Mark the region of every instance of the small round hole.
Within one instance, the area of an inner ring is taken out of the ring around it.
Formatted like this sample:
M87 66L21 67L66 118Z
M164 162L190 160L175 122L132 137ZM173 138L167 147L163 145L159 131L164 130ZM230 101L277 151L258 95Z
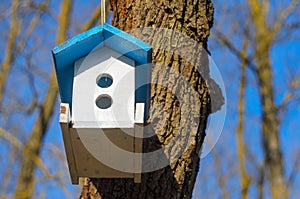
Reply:
M106 88L112 85L113 81L112 77L108 74L102 74L97 77L97 81L96 81L98 86L102 88Z
M100 95L96 100L96 104L98 108L103 109L109 109L107 108L111 107L112 103L112 100L110 96L106 95Z

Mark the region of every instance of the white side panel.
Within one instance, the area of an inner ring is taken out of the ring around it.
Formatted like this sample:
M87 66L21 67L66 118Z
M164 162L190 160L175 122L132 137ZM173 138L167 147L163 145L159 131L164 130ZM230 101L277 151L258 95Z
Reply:
M63 136L64 143L66 154L69 170L71 178L72 184L77 184L79 183L78 174L76 166L76 160L75 162L76 157L74 156L73 145L70 134L70 130L69 126L70 120L70 113L69 104L65 103L61 103L60 106L60 115L59 120Z

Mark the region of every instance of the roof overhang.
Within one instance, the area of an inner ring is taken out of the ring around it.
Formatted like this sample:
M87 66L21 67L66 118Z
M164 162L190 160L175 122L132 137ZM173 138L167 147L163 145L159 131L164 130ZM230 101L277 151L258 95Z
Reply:
M91 29L74 37L63 43L55 47L52 51L56 72L59 88L61 99L62 102L72 104L73 77L74 73L74 62L79 59L87 55L94 50L101 47L106 46L132 59L136 62L136 66L143 65L151 63L152 49L149 45L127 33L120 30L106 23L102 25Z

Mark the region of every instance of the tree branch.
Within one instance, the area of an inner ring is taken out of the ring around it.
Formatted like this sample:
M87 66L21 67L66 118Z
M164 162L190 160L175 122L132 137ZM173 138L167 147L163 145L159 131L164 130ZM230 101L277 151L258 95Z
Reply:
M259 176L257 182L258 198L259 199L263 199L264 197L263 198L264 189L265 173L265 163L263 163L260 167L258 171L259 171Z
M298 0L293 0L289 6L284 10L283 11L281 14L279 18L274 25L273 28L272 32L274 32L276 34L281 30L284 25L286 21L286 20L295 9L300 5L300 1Z
M17 46L15 53L15 55L19 54L19 53L24 47L28 39L34 30L40 20L41 16L46 10L49 4L49 0L45 0L42 4L37 7L38 11L35 17L34 16L28 28L26 34L25 32L24 36L21 41Z
M248 193L249 185L251 180L246 170L246 161L245 157L246 153L246 149L247 145L245 143L243 135L244 127L244 119L245 99L246 75L246 66L247 66L245 62L244 61L241 65L241 76L239 92L238 113L239 111L238 122L238 126L236 131L237 141L237 155L239 163L240 176L241 186L241 198L246 199L248 198ZM248 46L248 43L246 38L243 43L243 45L242 54L246 54Z
M100 3L99 5L94 11L90 19L83 27L81 31L84 32L91 28L100 18L100 14L101 10L100 7L101 9Z
M45 0L39 7L37 15L35 16L29 25L29 27L27 31L24 35L20 42L17 45L16 42L18 36L18 32L20 28L20 26L17 20L17 9L20 3L18 1L14 1L12 5L12 11L10 33L10 37L9 37L4 61L2 65L0 76L0 107L2 106L3 94L5 89L6 81L8 74L15 59L23 48L40 20L42 14L44 13L48 6L49 2L49 0Z
M215 35L212 35L218 42L226 46L240 61L241 62L246 64L248 68L252 70L252 71L256 73L256 66L252 61L251 57L247 56L247 54L243 52L234 46L234 44L221 32L217 30L215 30Z
M293 185L293 184L298 172L299 172L300 164L300 149L297 153L295 162L294 163L292 170L287 182L287 187L291 188Z
M11 10L11 14L12 12L10 23L9 37L7 42L7 46L5 52L5 57L1 68L0 75L0 110L1 108L3 99L3 95L5 87L6 80L11 67L11 64L13 60L13 52L16 39L18 35L18 31L19 27L17 16L17 10L19 2L18 0L14 0L12 1Z
M16 138L16 137L12 135L8 132L1 128L0 129L0 136L11 143L13 146L14 147L20 149L24 149L24 155L25 155L31 158L31 159L41 170L45 176L49 177L51 176L47 168L44 164L42 160L37 156L32 155L32 156L29 155L29 151L27 150L26 149L23 143Z
M212 151L214 162L216 169L217 182L220 188L222 197L223 199L227 199L229 198L229 194L226 188L226 181L223 177L224 175L222 173L220 157L216 149L214 150L212 150Z
M279 105L277 107L278 110L281 111L286 108L286 106L290 101L295 100L299 98L300 98L300 92L297 92L297 91L300 87L300 80L298 79L293 79L290 84L289 86L289 90L285 95L283 98L283 99Z

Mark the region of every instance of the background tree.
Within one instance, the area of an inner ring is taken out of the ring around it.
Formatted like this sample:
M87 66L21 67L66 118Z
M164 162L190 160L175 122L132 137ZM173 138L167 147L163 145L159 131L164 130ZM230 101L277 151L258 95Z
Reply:
M229 191L228 194L248 198L254 198L255 194L259 198L281 198L289 198L294 191L288 182L291 174L293 179L297 179L297 172L290 167L292 158L297 166L298 152L290 153L291 149L298 151L300 150L289 143L298 136L289 131L284 119L292 116L296 118L299 112L291 112L291 107L296 106L299 102L299 59L291 56L293 49L283 51L282 48L288 47L289 42L299 47L299 37L295 35L299 32L299 21L297 17L299 10L299 1L289 1L284 4L268 1L241 1L225 5L217 4L217 13L221 15L223 19L217 18L213 34L219 48L229 53L222 53L222 63L230 62L232 66L236 66L234 71L231 66L231 78L237 80L232 82L236 82L240 77L240 99L238 108L239 116L236 133L236 147L239 170L239 176L231 176L230 180L240 180L240 195ZM231 97L229 103L238 103L235 99ZM240 71L242 75L238 76L232 72ZM257 141L253 142L255 136L261 136ZM226 59L230 52L234 57ZM258 140L261 144L261 148L257 148ZM230 89L235 87L231 82ZM254 106L260 107L253 111ZM229 179L222 180L230 183ZM245 85L245 77L247 77L247 82ZM245 121L246 126L242 128ZM224 163L226 164L226 160L222 159ZM245 100L242 99L245 93ZM213 52L218 51L213 48ZM247 73L244 72L246 66Z
M16 199L25 198L31 198L33 192L34 178L34 170L37 162L36 157L38 157L40 153L42 142L53 114L55 106L58 90L57 82L55 72L52 72L47 93L45 97L44 101L41 106L38 107L39 111L36 121L29 138L23 150L24 154L20 165L20 170L16 187L15 196ZM70 11L71 11L72 0L64 0L61 2L60 13L58 20L60 21L57 32L57 44L61 43L65 40L69 22Z
M56 8L52 1L46 0L41 2L13 0L10 2L1 2L1 8L3 11L0 18L2 24L1 47L6 47L4 56L0 58L1 62L0 89L1 124L0 135L4 140L0 139L3 144L0 148L1 154L7 153L2 166L1 175L5 180L0 190L0 198L12 197L17 198L30 198L34 197L41 198L45 193L38 196L34 188L35 184L44 184L39 181L52 181L59 186L66 196L72 195L63 180L67 171L60 170L62 165L56 163L57 170L53 173L47 166L48 162L40 158L42 150L48 152L48 158L55 156L57 162L62 161L64 166L65 159L62 148L50 143L43 147L43 142L49 129L50 123L52 119L56 115L57 87L57 82L55 74L52 69L51 57L50 50L55 44L54 42L50 43L52 38L50 34L56 35L56 45L66 40L66 35L72 29L69 27L73 1L69 0L64 0L58 3L57 8L60 12L57 18L58 23L57 32L49 29L53 23ZM91 28L99 18L100 5L98 6L88 20L85 22L81 31ZM5 30L7 25L8 31Z

